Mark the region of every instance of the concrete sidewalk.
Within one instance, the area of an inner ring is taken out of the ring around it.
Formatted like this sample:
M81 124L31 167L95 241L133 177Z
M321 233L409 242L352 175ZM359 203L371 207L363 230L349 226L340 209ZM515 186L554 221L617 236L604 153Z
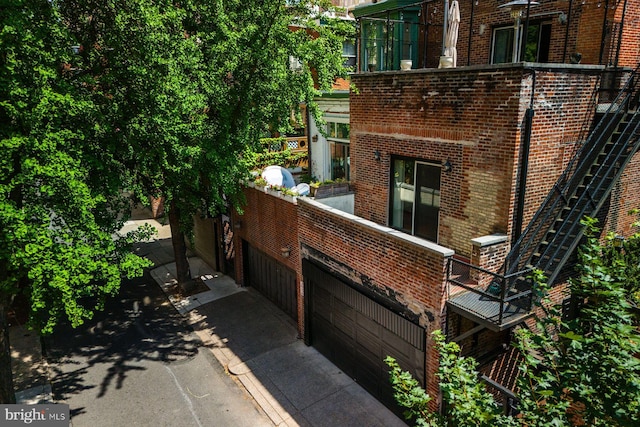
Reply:
M239 380L276 426L405 426L407 425L313 348L305 345L297 336L295 322L259 293L250 288L239 288L233 280L214 271L197 257L191 257L189 261L193 277L199 277L207 286L208 290L186 298L177 298L175 294L168 295L177 310L185 316L203 342L227 370ZM175 279L175 263L171 263L154 268L151 273L160 286L167 291L176 288L171 286Z
M19 323L10 318L10 325L9 329L10 337L9 341L11 346L12 369L16 403L21 404L42 404L52 402L52 390L49 378L49 368L45 358L43 357L40 337L37 331L29 330L26 326Z

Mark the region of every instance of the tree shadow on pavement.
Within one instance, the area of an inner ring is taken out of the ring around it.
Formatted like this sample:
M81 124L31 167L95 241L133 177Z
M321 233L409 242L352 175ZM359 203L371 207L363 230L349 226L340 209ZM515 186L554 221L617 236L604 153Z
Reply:
M176 311L149 274L145 272L144 277L123 281L119 295L108 301L103 312L97 312L92 320L75 329L66 324L61 324L53 335L47 338L47 352L53 385L54 400L63 401L75 394L99 387L98 397L104 396L111 387L121 388L131 371L145 370L144 362L153 361L167 364L190 360L196 356L202 343L189 327L184 324L182 318ZM98 385L92 380L87 380L87 372L96 365L104 365L106 372Z

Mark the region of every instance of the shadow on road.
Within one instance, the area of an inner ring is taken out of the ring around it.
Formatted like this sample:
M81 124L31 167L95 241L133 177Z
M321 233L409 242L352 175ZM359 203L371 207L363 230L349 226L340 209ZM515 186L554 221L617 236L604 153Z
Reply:
M70 396L96 387L96 380L88 385L85 377L90 368L99 364L105 365L106 373L99 383L97 397L102 397L113 387L120 389L130 372L147 369L142 365L146 360L170 364L189 360L195 357L202 343L181 320L182 319L147 272L144 276L136 279L123 281L119 295L108 301L103 312L96 313L94 319L75 329L66 324L61 324L53 335L47 338L47 355L52 372L54 399L64 401Z

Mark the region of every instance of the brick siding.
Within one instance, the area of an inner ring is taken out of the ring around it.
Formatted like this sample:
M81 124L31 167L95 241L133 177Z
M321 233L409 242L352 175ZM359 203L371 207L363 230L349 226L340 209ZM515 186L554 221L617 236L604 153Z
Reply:
M297 205L291 197L278 197L276 192L272 191L266 192L262 189L245 188L244 192L247 202L241 215L235 212L233 216L234 230L234 245L236 250L235 265L236 283L245 284L242 242L244 240L257 249L268 255L295 272L297 277L296 283L301 283L302 279L301 266L299 260ZM296 290L298 303L298 331L303 332L303 299L300 295L299 285ZM291 249L289 257L283 258L281 248L286 247Z
M511 65L457 70L429 70L406 73L362 74L352 76L358 91L351 94L351 162L355 195L355 214L383 225L389 225L389 192L391 164L393 156L405 156L442 163L449 159L453 165L452 173L441 173L441 199L438 244L452 248L460 255L470 257L470 238L497 233L512 234L519 160L525 111L528 107L533 80L532 72L519 65ZM590 125L600 69L583 67L566 69L537 69L536 74L532 133L523 226L527 224L565 167ZM377 149L381 154L381 160L375 160L373 154Z
M569 16L569 1L558 0L531 6L529 24L551 24L548 63L569 63L572 53L580 53L582 57L582 64L607 64L614 58L617 47L617 33L612 35L611 23L621 23L624 1L591 0L573 1ZM459 1L461 19L457 44L457 66L490 64L491 60L493 36L495 28L514 27L514 21L506 8L497 8L505 2L494 0ZM634 67L640 60L640 8L637 2L629 2L625 14L622 39L618 62L620 66ZM426 33L427 43L424 53L426 59L426 68L437 68L441 53L442 37L443 8L441 3L429 3L426 7L426 15L430 24ZM561 12L567 20L563 24L559 18ZM527 14L523 11L522 25L524 26ZM603 29L606 12L607 28Z
M334 272L360 287L376 294L389 301L390 305L402 306L405 317L412 318L425 328L428 334L434 330L442 328L442 314L444 307L446 258L440 254L400 238L340 215L329 212L301 199L298 204L299 212L299 234L304 256L310 258L322 256L318 261ZM426 379L427 389L433 396L437 395L437 380L435 376L437 365L432 340L427 338L427 350Z

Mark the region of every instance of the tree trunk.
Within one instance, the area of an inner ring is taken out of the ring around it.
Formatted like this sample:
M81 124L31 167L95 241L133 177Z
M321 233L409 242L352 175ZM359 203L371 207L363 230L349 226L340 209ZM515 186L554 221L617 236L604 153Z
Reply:
M15 403L15 395L14 391L11 358L11 352L9 338L9 326L7 322L7 313L9 306L8 300L5 295L0 295L0 404L11 404Z
M169 215L169 220L172 237L172 242L176 267L176 278L180 286L184 289L189 286L191 279L189 266L186 253L187 249L185 242L185 237L180 227L180 213L174 200L172 199L170 204Z

